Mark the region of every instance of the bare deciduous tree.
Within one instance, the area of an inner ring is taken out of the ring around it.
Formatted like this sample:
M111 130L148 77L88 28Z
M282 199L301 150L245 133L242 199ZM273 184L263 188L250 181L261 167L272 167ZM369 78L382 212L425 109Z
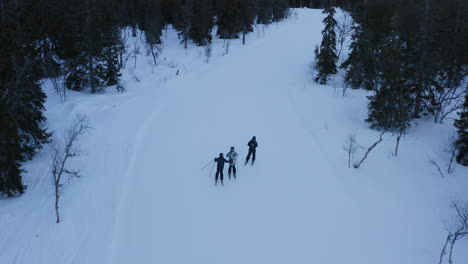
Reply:
M432 159L429 160L429 164L430 164L437 168L438 172L440 173L441 177L444 177L444 175L440 167L436 161Z
M443 123L446 118L451 114L455 112L460 109L463 105L464 101L464 97L468 90L468 84L464 89L457 87L452 87L446 88L440 91L429 90L427 97L431 98L430 104L426 103L428 109L432 111L434 115L434 123Z
M123 58L122 68L126 68L127 63L130 58L133 58L134 60L134 68L136 68L137 61L137 57L140 53L140 47L138 46L136 41L135 40L134 46L128 53L125 58L124 60Z
M339 21L336 26L337 40L338 48L337 46L338 52L338 59L340 59L343 47L347 40L351 35L353 30L353 21L349 14L345 12L339 20Z
M343 98L346 94L347 89L348 91L349 86L350 85L346 82L344 85L342 92L342 93Z
M352 159L354 164L354 154L356 150L360 147L357 143L356 141L356 137L353 133L351 136L350 134L347 140L343 146L343 148L348 154L348 167L351 168L351 161Z
M230 44L230 40L225 40L223 43L224 52L223 56L228 54L229 52Z
M85 115L77 115L75 121L67 131L64 140L64 145L60 147L55 147L53 151L52 158L52 172L55 195L55 201L56 223L60 223L59 204L59 200L63 190L63 176L67 175L71 177L80 177L78 170L74 170L67 168L67 161L72 158L80 156L80 151L77 147L76 144L80 137L91 128L88 120Z
M444 257L447 253L447 248L449 245L448 259L447 263L452 264L453 262L453 250L456 242L461 239L468 235L468 202L462 205L458 202L452 202L451 206L455 211L456 215L447 225L447 230L448 234L440 255L439 264L444 263Z
M449 140L449 145L446 150L447 153L449 153L450 157L449 163L447 169L447 173L451 174L454 170L453 166L453 162L455 159L457 153L456 142L457 138L456 135L452 135Z
M62 103L66 101L66 89L67 91L65 84L64 75L57 75L59 76L54 76L50 78L51 81L53 86L56 93L59 97Z
M399 155L398 154L399 145L401 138L401 137L405 135L405 131L402 129L400 129L397 133L396 143L395 150L393 154L395 156Z
M209 61L212 55L212 46L213 45L209 44L205 46L204 50L204 54L206 59L206 63L209 63Z
M383 134L387 131L382 131L380 135L379 140L375 142L370 146L361 160L353 165L356 169L360 167L367 157L370 152L380 143L383 141Z
M140 77L136 75L137 74L133 71L135 70L129 70L130 73L133 79L137 82L141 82Z
M148 48L147 55L151 55L153 60L154 66L157 66L157 60L163 49L162 44L148 44Z
M122 34L121 33L121 38L119 44L122 47L118 49L118 65L119 69L121 69L125 67L125 61L124 56L126 52L127 48L125 44L126 43L127 43L129 32L128 30L124 30Z

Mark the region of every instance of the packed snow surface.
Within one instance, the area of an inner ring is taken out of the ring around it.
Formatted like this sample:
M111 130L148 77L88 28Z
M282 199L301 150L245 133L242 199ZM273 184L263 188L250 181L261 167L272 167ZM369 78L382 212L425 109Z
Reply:
M78 112L86 114L94 128L78 142L83 155L70 163L71 167L81 170L81 178L68 180L61 202L62 223L55 224L54 199L50 166L51 146L46 146L34 160L25 164L27 192L19 198L1 198L0 203L0 264L131 263L224 263L411 264L437 263L446 234L445 223L451 216L450 201L468 199L468 169L456 165L455 172L442 178L428 160L435 160L445 171L450 155L444 151L454 130L450 120L445 124L435 124L428 120L417 120L402 140L398 156L394 157L395 136L384 133L384 141L374 149L360 169L348 168L346 152L342 148L349 135L356 135L358 143L366 149L379 138L379 132L370 129L365 122L368 92L355 89L342 96L340 75L326 87L312 82L313 46L320 44L323 14L318 10L297 9L291 19L265 27L259 26L248 36L246 46L239 39L228 42L216 39L213 44L213 57L206 63L203 48L192 45L185 52L172 29L164 35L164 49L155 67L140 36L128 38L129 50L141 46L137 60L130 56L123 74L126 93L109 92L97 95L69 92L67 101L61 104L48 83L43 84L49 97L46 105L49 129L54 132L54 140L58 143ZM228 180L226 165L224 187L214 185L214 171L210 174L211 165L201 169L221 152L226 153L233 145L239 154L237 180ZM249 140L256 135L259 146L255 166L243 165ZM468 239L456 244L454 262L468 263ZM360 149L355 155L356 161L363 156L365 149Z

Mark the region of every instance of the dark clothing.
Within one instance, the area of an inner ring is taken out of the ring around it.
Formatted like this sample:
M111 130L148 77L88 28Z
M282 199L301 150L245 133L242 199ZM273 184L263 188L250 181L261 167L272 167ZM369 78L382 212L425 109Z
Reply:
M218 175L220 175L220 179L222 183L223 181L223 172L222 170L218 170L215 175L215 182L219 181L218 180Z
M252 161L255 161L256 157L256 149L258 146L258 145L255 139L251 139L248 143L249 149L248 154L246 158L246 164L249 160L251 155L252 155Z
M249 160L251 155L252 155L252 161L255 161L256 157L256 150L254 147L253 149L249 149L248 156L247 154L246 160L246 164Z
M253 139L248 142L249 150L250 152L250 150L254 150L256 149L258 145L255 139Z
M228 163L230 162L223 157L221 156L217 158L216 157L214 161L217 162L217 171L221 171L222 172L224 168L224 163Z
M232 171L235 179L236 177L236 166L234 165L230 165L228 171L229 179L231 175L231 173Z
M222 155L221 153L219 157L214 159L215 162L217 162L217 170L215 176L215 184L216 184L218 180L218 176L220 176L221 184L223 181L223 175L224 163L229 163L229 161L225 159Z

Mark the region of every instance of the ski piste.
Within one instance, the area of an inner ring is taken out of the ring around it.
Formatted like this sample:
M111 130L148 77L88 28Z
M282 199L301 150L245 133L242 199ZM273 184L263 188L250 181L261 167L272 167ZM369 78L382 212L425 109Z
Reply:
M244 46L237 40L231 40L229 54L222 55L224 40L213 39L213 56L208 64L200 56L204 47L189 46L187 51L179 47L178 33L169 26L159 66L155 67L145 57L144 36L128 34L128 45L140 44L137 66L122 71L127 91L123 93L106 93L96 96L69 91L66 102L61 103L50 81L46 81L48 125L62 138L75 114L85 112L93 123L93 131L79 142L85 154L76 161L76 169L82 168L82 178L71 182L63 196L62 205L63 223L55 224L51 210L50 159L52 148L46 146L34 160L25 163L27 192L19 198L0 199L0 264L62 264L194 263L213 264L264 263L273 264L293 263L342 264L420 264L435 263L447 234L442 220L451 212L449 206L453 198L468 199L468 169L458 165L450 177L441 178L434 167L428 166L428 155L440 164L448 162L444 149L454 128L452 124L433 124L431 120L419 119L406 136L402 151L397 158L393 156L395 138L389 135L370 156L360 169L348 168L343 144L351 133L356 133L358 143L366 147L373 143L381 132L371 130L365 120L369 91L348 89L346 96L337 95L342 85L338 75L337 86L313 84L311 66L314 45L320 44L323 15L319 9L294 9L298 17L268 27L259 35L253 33ZM208 179L212 163L200 171L211 159L232 145L239 151L239 179L213 189L214 171ZM262 144L259 158L251 168L241 166L248 149L245 143L255 133ZM468 264L468 251L464 250L466 242L460 240L453 264ZM360 157L365 150L355 154Z

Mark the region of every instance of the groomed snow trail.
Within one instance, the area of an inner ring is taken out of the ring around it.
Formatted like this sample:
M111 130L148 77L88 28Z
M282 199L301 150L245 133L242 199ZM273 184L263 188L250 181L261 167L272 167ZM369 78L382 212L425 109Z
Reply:
M142 263L149 260L159 263L267 263L283 263L295 256L303 260L303 254L309 251L311 238L307 231L312 220L308 212L312 207L302 197L316 188L311 170L302 170L313 163L310 157L303 156L315 147L307 140L301 121L295 114L288 97L288 88L295 84L289 81L304 79L310 46L299 41L302 34L314 34L308 25L301 25L301 31L290 32L287 27L282 27L266 40L253 47L248 47L222 61L222 65L214 63L204 72L170 84L177 90L162 113L144 132L145 140L138 150L136 161L127 192L131 192L124 201L122 219L117 226L115 256L109 263ZM208 180L209 168L202 172L201 167L221 152L226 152L232 144L240 154L238 180L225 180L225 186L214 187L213 174ZM253 135L257 136L259 145L255 167L241 165L246 153L246 143ZM321 188L330 188L333 183L333 178L321 183ZM281 45L294 53L277 50ZM272 42L276 42L272 48L267 45ZM307 188L303 183L312 183ZM284 76L291 73L297 76Z
M417 205L428 201L423 192L404 190L405 194L399 193L401 186L390 186L387 192L372 183L351 183L342 176L350 177L355 172L343 166L346 162L341 146L350 130L360 130L365 112L365 96L358 108L335 96L331 87L322 87L311 84L309 65L313 57L313 45L320 43L321 17L317 11L300 12L300 19L276 25L266 37L249 46L235 50L233 54L214 62L198 73L171 82L167 88L174 92L165 99L166 106L141 135L144 139L137 148L135 161L125 193L117 219L109 263L318 263L422 263L436 255L438 249L413 244L415 239L435 239L426 233L428 226L441 224L439 219L433 217L433 208ZM225 186L214 187L214 172L208 179L209 169L201 170L202 166L222 152L226 153L233 145L240 155L238 179L229 181L225 170ZM257 163L253 166L243 166L248 140L255 135L258 140ZM305 86L316 90L308 103L301 101L301 89ZM377 166L368 175L386 175ZM375 137L379 133L370 131L369 138ZM411 171L390 172L411 175ZM309 106L305 111L299 106ZM431 222L425 226L420 221Z
M26 165L28 192L18 198L0 200L0 263L121 264L138 263L193 264L282 264L286 263L303 264L421 264L436 263L445 235L443 222L450 213L449 203L454 199L467 199L468 169L459 166L449 177L441 178L427 161L430 157L443 165L447 156L443 151L453 127L420 121L410 129L401 143L399 157L393 157L394 139L388 134L359 170L347 168L347 156L342 146L350 134L356 134L358 142L366 148L378 138L379 132L370 130L365 122L367 100L365 91L349 91L345 98L331 86L321 86L312 82L310 64L313 59L314 46L320 44L323 16L320 10L296 9L298 16L251 34L245 47L233 40L228 56L221 56L221 40L214 40L214 59L207 65L197 53L202 49L191 47L186 57L173 33L169 31L159 68L153 71L150 58L139 57L136 69L125 69L124 81L129 91L123 94L86 95L72 92L68 103L57 105L49 97L47 111L50 130L62 131L73 119L75 113L87 113L95 129L79 142L86 155L70 164L73 168L81 168L84 176L71 182L61 200L62 224L54 223L53 198L49 175L50 147L46 148L36 159ZM226 165L224 186L214 186L214 171L209 175L211 166L201 168L221 153L226 153L232 145L239 154L237 179L228 179ZM248 142L253 135L258 139L257 160L254 166L243 166ZM468 240L457 243L455 263L466 263ZM127 71L133 71L142 82L136 82ZM142 42L138 37L129 40ZM363 154L359 150L356 160Z
M322 209L320 213L336 219L340 217L321 205L322 193L338 187L333 177L316 177L314 171L322 171L323 164L314 165L312 153L320 150L309 139L304 127L289 98L290 87L300 85L307 76L307 65L310 60L311 43L301 41L304 35L320 36L318 28L311 31L310 24L291 21L285 25L280 24L267 39L258 40L253 46L242 48L221 61L213 62L204 72L171 82L169 87L176 90L171 98L166 98L167 106L144 132L144 144L138 147L136 162L126 191L127 195L116 227L116 239L109 263L142 263L149 260L159 263L264 263L306 262L313 257L310 250L322 229L320 224L311 225L314 221L311 211L318 206ZM226 153L230 146L235 146L240 156L238 179L229 181L225 178L225 186L214 187L213 175L208 179L210 168L202 171L201 167L222 152ZM253 166L243 166L248 140L255 135L258 139L257 163ZM321 217L316 217L315 223L334 222ZM339 200L334 199L328 206L337 207ZM317 15L315 23L320 24L321 17Z

